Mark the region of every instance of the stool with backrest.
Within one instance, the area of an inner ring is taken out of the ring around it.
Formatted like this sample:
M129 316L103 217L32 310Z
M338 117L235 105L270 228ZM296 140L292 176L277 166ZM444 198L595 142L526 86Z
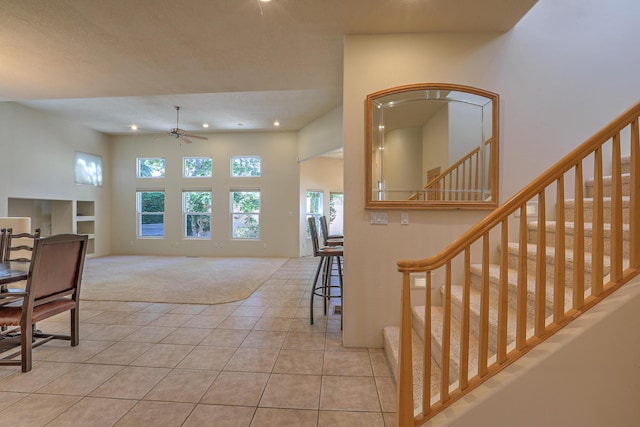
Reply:
M343 244L344 236L342 235L333 234L333 235L329 234L329 231L326 216L320 216L320 222L323 239L325 246L339 246Z
M316 270L312 284L310 307L310 324L313 325L314 321L314 298L317 296L323 298L324 308L324 314L327 314L327 304L332 299L342 298L343 283L342 270L342 265L343 247L339 246L332 247L320 246L315 218L309 216L308 221L313 247L314 256L319 258L318 266ZM332 272L334 260L337 264L337 268L339 285L332 284ZM339 289L339 294L332 293L332 289ZM322 273L320 282L317 281Z

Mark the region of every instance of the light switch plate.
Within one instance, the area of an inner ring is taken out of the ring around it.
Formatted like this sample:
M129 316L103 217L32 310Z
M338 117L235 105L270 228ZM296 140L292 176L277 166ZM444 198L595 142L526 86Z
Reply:
M408 213L404 212L402 213L401 214L401 224L404 225L408 225L409 223L409 217Z
M385 212L371 212L370 216L370 220L371 224L384 225L388 224L388 214Z

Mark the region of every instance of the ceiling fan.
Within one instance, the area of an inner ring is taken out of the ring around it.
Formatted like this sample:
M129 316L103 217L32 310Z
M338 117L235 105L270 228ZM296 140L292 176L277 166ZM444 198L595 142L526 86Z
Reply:
M190 134L189 134L184 130L179 128L179 114L180 106L175 106L177 117L176 123L176 127L170 130L169 135L181 140L188 144L192 143L190 138L194 138L204 140L208 140L208 138L206 137Z

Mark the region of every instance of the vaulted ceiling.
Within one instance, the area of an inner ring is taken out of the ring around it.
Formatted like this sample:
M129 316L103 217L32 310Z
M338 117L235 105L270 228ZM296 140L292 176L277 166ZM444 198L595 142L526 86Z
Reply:
M330 0L118 0L100 1L74 0L0 0L0 101L17 101L38 109L49 110L67 119L108 134L130 134L129 124L137 124L142 132L165 132L176 124L175 105L181 105L180 127L193 132L202 131L201 123L209 123L207 132L241 130L274 130L273 121L280 121L279 130L297 130L342 103L342 70L343 38L345 34L453 32L504 32L512 28L537 1L533 0Z

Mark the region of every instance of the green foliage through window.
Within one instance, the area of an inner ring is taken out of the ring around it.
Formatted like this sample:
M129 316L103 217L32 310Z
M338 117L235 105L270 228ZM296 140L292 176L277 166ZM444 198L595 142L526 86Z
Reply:
M139 236L144 237L160 237L164 236L164 223L165 201L165 195L163 191L144 191L137 193L138 199L138 220Z
M137 158L137 176L140 178L160 178L165 176L165 158Z
M231 176L236 177L254 177L261 176L261 158L257 156L253 156L241 157L231 157Z
M260 235L260 228L259 224L260 218L260 191L231 191L231 205L232 227L232 237L238 239L259 239Z
M211 217L212 195L211 191L185 191L183 194L183 211L185 218L185 237L210 237L211 233Z
M212 177L212 157L185 157L184 160L184 169L183 169L185 177Z

